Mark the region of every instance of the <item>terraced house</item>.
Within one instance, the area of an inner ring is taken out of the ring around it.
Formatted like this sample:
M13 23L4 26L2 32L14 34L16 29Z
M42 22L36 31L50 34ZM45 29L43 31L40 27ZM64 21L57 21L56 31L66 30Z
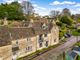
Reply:
M35 22L30 22L26 27L25 23L26 24L25 22L24 27L10 27L12 28L4 27L0 27L0 60L11 60L17 57L22 57L38 50L42 49L43 48L47 48L49 46L54 45L59 43L59 31L58 26L53 22L37 21Z

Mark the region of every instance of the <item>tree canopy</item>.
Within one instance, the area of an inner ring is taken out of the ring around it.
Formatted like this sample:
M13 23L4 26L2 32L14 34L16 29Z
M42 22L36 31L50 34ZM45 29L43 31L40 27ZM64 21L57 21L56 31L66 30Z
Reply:
M4 19L5 17L9 20L20 20L25 19L24 15L23 14L22 8L18 2L13 2L10 4L5 3L7 4L1 4L0 7L0 19Z
M66 16L62 16L60 20L61 22L68 25L72 25L73 22L71 18Z

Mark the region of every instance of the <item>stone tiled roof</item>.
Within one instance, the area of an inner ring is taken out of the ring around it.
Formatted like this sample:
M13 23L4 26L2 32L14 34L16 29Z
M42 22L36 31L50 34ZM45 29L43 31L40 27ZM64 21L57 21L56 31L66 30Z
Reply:
M29 27L24 27L12 28L4 27L0 27L0 46L2 46L7 45L11 43L11 40L14 40L24 38L31 37L42 34L49 33L51 29L53 26L53 24L51 23L46 24L47 28L45 29L42 28L42 23L38 22L37 22L32 25L34 26L27 28Z
M51 23L47 25L47 28L45 29L43 29L40 23L35 23L35 26L30 27L28 28L24 27L20 28L22 27L18 28L10 28L9 31L11 34L12 41L13 40L24 38L31 37L42 34L49 33L52 27L52 24Z
M42 23L38 22L40 23L35 23L35 26L33 26L35 31L36 35L49 33L52 27L53 27L52 24L53 23L46 24L45 28L42 27ZM36 25L37 25L37 26L36 27Z
M11 44L10 38L9 31L7 27L0 27L0 47L3 46Z
M35 36L34 35L32 28L10 28L9 32L11 33L12 40L14 40L24 38Z

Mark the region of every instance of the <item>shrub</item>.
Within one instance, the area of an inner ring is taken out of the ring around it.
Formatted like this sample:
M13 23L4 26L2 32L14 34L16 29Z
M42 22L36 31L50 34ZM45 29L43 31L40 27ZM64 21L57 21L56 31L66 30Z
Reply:
M80 33L80 29L76 30Z
M64 17L61 17L60 21L65 24L70 25L72 25L73 22L71 18L66 16L62 16Z
M56 22L57 25L61 27L63 25L62 22Z

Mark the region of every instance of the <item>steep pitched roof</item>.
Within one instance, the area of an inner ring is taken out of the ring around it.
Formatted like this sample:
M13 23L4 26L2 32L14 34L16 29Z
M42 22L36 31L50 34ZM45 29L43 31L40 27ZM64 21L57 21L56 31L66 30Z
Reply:
M47 26L43 27L42 26L43 23L37 22L39 23L35 23L35 25L33 27L35 31L36 35L44 34L49 33L52 27L53 27L52 23L49 23L45 25Z
M23 38L32 37L37 35L49 33L52 27L52 26L51 22L50 24L47 24L47 28L45 29L42 28L41 23L35 23L35 26L29 27L30 28L24 27L14 28L10 28L9 31L11 34L12 40L20 39Z
M35 22L32 27L27 28L29 27L21 27L15 28L11 27L13 28L4 27L0 27L0 46L2 46L6 45L11 44L12 39L13 40L17 40L18 38L18 40L22 38L32 37L37 35L49 33L53 26L53 24L51 23L46 24L46 29L42 28L42 21L41 23L39 22Z
M0 47L3 46L11 44L9 31L7 27L0 27Z
M12 39L13 40L24 38L30 37L34 36L34 34L32 30L32 28L10 28L9 32L11 33Z

